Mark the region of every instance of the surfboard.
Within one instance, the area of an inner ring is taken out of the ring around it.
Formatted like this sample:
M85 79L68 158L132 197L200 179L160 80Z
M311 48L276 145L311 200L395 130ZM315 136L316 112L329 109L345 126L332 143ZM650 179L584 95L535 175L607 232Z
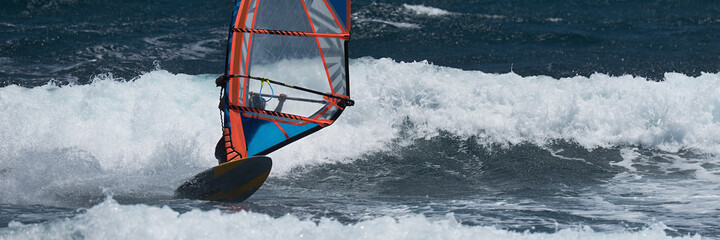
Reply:
M230 202L241 202L247 199L259 189L267 178L270 173L272 165L271 158L264 156L254 156L247 158L227 162L206 170L196 175L176 189L175 194L175 198L181 198Z

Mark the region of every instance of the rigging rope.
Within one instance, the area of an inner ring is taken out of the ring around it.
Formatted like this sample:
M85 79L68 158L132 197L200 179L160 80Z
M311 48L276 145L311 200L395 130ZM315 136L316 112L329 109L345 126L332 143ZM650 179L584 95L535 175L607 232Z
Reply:
M261 81L261 86L258 95L261 100L266 103L273 99L274 95L274 90L269 81L265 80L265 81ZM265 82L267 82L267 83L271 90L271 94L269 99L265 100L262 96L262 92Z

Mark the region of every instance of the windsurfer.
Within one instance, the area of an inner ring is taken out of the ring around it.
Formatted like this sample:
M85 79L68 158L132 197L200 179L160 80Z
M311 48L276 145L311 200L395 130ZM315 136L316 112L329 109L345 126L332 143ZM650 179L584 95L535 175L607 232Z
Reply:
M264 110L266 106L266 101L270 101L269 100L265 100L261 98L260 94L252 92L251 91L249 100L250 104L249 105L253 108L259 109L263 109ZM285 94L280 94L278 97L278 104L275 109L274 111L277 112L281 112L285 101L287 99L287 95Z
M227 158L224 139L225 138L221 137L216 145L215 150L215 157L220 164L227 162ZM261 94L251 92L249 100L249 106L253 108L260 109L265 109L266 105L266 100L262 99ZM287 99L287 94L280 94L278 97L278 104L274 110L274 112L281 112L284 105L284 103ZM222 111L224 109L223 107L224 101L221 99L219 107ZM243 157L248 157L246 156L240 156Z

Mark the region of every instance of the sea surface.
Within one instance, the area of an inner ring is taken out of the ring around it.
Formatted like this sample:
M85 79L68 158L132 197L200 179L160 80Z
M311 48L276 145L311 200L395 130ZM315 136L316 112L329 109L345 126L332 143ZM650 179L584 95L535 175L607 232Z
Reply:
M266 184L246 202L234 204L172 198L174 189L191 176L216 164L212 150L222 130L214 79L223 72L231 0L105 0L2 0L0 4L0 239L676 239L720 239L720 4L713 1L512 1L463 1L359 0L352 2L352 38L350 44L350 82L356 106L348 108L335 124L270 154L275 166Z

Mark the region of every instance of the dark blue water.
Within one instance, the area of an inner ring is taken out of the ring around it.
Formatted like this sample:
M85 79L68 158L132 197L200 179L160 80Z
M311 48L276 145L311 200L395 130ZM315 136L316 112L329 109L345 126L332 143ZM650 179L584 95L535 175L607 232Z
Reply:
M698 1L690 3L671 1L448 1L437 2L409 1L403 3L412 5L423 4L443 9L456 14L440 18L429 16L418 18L398 7L399 2L376 1L356 8L359 19L364 17L419 24L421 28L408 31L379 23L358 23L358 33L354 43L354 56L390 57L397 60L408 61L424 59L439 65L481 70L485 72L507 72L511 69L521 75L546 75L556 77L586 76L595 73L617 75L632 74L660 80L665 72L679 72L695 76L703 72L717 72L720 47L718 42L720 21L716 14L720 9L720 4Z
M438 65L496 73L515 72L521 75L546 75L556 77L586 76L595 73L618 75L630 74L660 80L665 72L678 72L694 76L704 72L717 72L720 53L720 20L717 16L720 4L700 1L690 3L671 1L563 1L538 1L530 3L521 1L449 1L437 2L409 1L353 1L353 40L351 44L351 58L370 56L377 58L387 57L400 61L426 60ZM222 72L227 20L230 11L225 1L191 1L180 4L170 1L51 1L42 3L31 1L13 1L4 4L1 10L0 84L40 85L52 79L62 82L87 83L92 75L111 72L117 77L131 79L143 72L151 71L158 65L171 72L193 74ZM418 15L401 4L432 6L452 13L441 17ZM405 28L367 19L413 24L419 28Z
M720 4L708 1L352 1L352 35L349 47L351 83L358 106L348 109L337 124L271 155L275 162L273 176L246 204L229 204L171 199L172 191L186 178L213 165L212 147L220 133L213 79L224 70L225 47L232 1L103 1L57 0L53 1L3 1L0 7L0 183L0 238L187 238L247 236L278 238L334 238L331 234L388 238L544 238L605 238L720 237L720 74ZM253 235L243 229L244 223L278 235ZM122 227L149 230L123 232ZM181 235L162 235L165 229Z

